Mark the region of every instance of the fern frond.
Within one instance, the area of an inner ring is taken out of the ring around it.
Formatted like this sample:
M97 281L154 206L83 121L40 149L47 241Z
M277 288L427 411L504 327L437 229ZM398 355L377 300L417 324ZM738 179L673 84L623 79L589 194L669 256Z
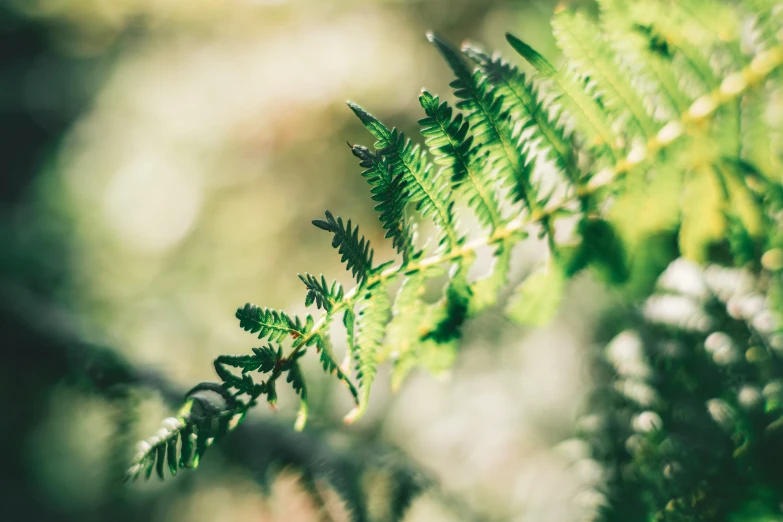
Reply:
M453 207L454 203L448 190L448 184L432 173L432 165L427 163L423 152L395 128L391 131L373 116L356 104L349 102L349 106L363 124L377 140L375 147L390 162L393 176L402 175L410 194L410 200L421 213L423 217L431 216L439 232L439 245L445 245L448 250L463 242L457 231Z
M327 220L313 220L314 226L327 231L333 233L332 247L338 249L338 253L342 255L341 262L346 263L346 269L350 271L360 285L373 273L373 251L370 247L369 241L362 235L360 239L358 226L352 228L350 219L345 225L341 217L336 218L327 210L325 214Z
M295 362L297 358L302 356L304 352L293 354L288 358L284 358L282 347L278 345L276 350L270 345L260 348L253 348L253 355L219 356L214 362L215 371L223 382L223 387L227 390L233 388L237 389L237 395L246 394L254 400L265 393L270 406L276 407L277 396L275 384L277 379L283 372L288 371ZM256 384L250 373L255 371L266 375L266 381ZM241 375L236 375L226 367L241 368Z
M368 403L371 386L376 374L379 353L381 349L391 311L391 303L385 285L381 284L366 292L358 304L358 312L355 322L349 329L349 344L359 384L359 404L346 416L345 421L350 424L360 417L365 411ZM353 323L353 319L346 319L346 328L349 322Z
M473 209L482 224L494 230L501 224L502 218L498 202L489 187L487 155L479 144L474 144L474 137L469 134L469 123L463 119L462 114L457 114L452 120L452 108L445 102L440 102L439 98L423 90L419 99L427 117L419 120L426 143L435 158L436 163L444 166L443 174L450 179L454 191L459 192L467 198L469 206Z
M556 40L575 71L587 77L592 85L591 90L601 101L602 105L622 120L627 114L635 130L647 139L655 135L658 126L648 112L647 105L629 80L628 75L615 61L612 53L598 28L584 16L578 13L563 11L556 15L552 23Z
M383 229L387 231L385 237L392 238L393 247L407 260L412 253L414 246L414 240L413 223L406 217L405 206L411 199L403 172L399 172L395 174L387 159L378 150L374 154L365 147L358 145L351 145L352 154L360 159L360 166L366 169L362 174L367 180L371 187L372 199L378 203L374 208L379 214Z
M519 146L520 133L514 129L509 119L509 111L503 107L503 99L491 90L491 86L480 71L471 71L460 52L445 40L433 33L428 33L427 37L444 58L457 78L450 83L456 97L460 100L457 104L458 109L464 110L474 136L488 152L489 164L495 169L500 180L504 183L513 183L525 187L521 198L531 211L536 208L536 196L527 174L526 168L530 159L525 149Z
M545 103L537 85L516 67L499 57L491 57L476 47L467 44L463 46L463 51L483 69L490 83L495 86L498 95L502 96L505 105L509 108L511 117L516 120L522 122L522 131L530 129L529 143L535 143L541 155L545 160L551 153L554 157L556 166L572 180L576 177L575 158L563 124L556 117Z
M308 315L304 325L298 316L291 317L283 311L259 307L253 304L247 303L244 307L238 308L235 315L240 322L240 328L253 334L258 333L258 338L279 342L289 336L296 339L308 332L313 322L312 316Z
M265 389L264 384L256 384L253 379L248 373L253 368L260 371L261 363L257 357L249 355L237 356L230 356L224 355L218 357L214 362L215 371L223 382L223 386L228 390L235 388L240 394L257 395L264 393ZM226 366L242 368L242 373L238 376L231 372ZM272 367L273 369L277 359L272 360ZM282 356L281 350L277 355Z
M690 87L698 89L692 94L699 96L719 86L720 78L714 69L710 59L714 52L715 36L703 31L702 23L683 20L682 13L676 4L672 4L665 12L660 9L660 3L645 0L628 5L629 16L641 30L651 38L651 42L659 55L664 51L672 57L681 56L683 60L675 64L691 75L690 80L698 82L698 86L691 83Z
M701 261L742 265L783 296L783 233L779 224L783 203L783 190L776 167L781 163L780 126L771 120L778 116L783 46L770 40L769 26L762 38L747 34L755 29L736 20L744 7L728 6L689 33L688 28L710 12L695 0L671 3L672 15L660 8L647 20L641 14L653 4L644 0L622 9L611 0L602 0L601 21L594 23L579 15L559 13L554 23L558 41L570 62L559 71L523 42L507 34L508 41L536 69L531 75L469 46L463 52L480 65L480 71L470 68L464 55L435 35L427 35L457 76L453 83L462 115L428 91L421 94L423 136L441 170L429 164L427 152L356 105L349 105L376 140L374 153L359 145L350 147L363 168L383 227L403 261L373 266L373 249L357 228L330 213L313 224L334 234L332 243L357 282L350 290L308 273L299 276L307 288L306 305L324 309L319 318L299 317L249 304L236 311L241 327L273 343L246 355L222 355L215 360L215 370L223 383L203 386L187 397L186 408L140 453L129 476L195 466L209 445L234 427L262 394L274 405L278 379L284 375L302 401L296 425L300 430L308 414L307 389L299 359L314 345L324 370L346 382L358 405L344 419L353 423L366 409L379 361L394 359L393 388L415 366L441 372L453 362L464 324L478 312L494 307L508 279L512 248L535 226L548 241L551 259L547 269L534 271L517 290L506 313L523 324L542 324L556 311L568 279L588 267L604 281L638 293L645 286L645 297L668 260L682 255ZM643 319L691 341L714 326L708 317L666 325L671 309L646 302ZM533 182L534 160L551 158L570 183L559 201ZM406 213L409 202L434 222L439 247L430 256L415 248L412 222ZM455 195L464 198L488 232L468 242L458 231L454 210ZM329 341L329 328L340 313L347 333L351 366L358 378L358 390L346 366L338 365ZM749 364L756 364L783 344L735 323L737 335L769 348L750 347L744 354ZM619 380L613 393L625 393L621 416L637 407L660 408L663 402ZM470 284L467 273L481 248L494 248L495 265L487 276ZM770 291L766 297L751 296L750 304L732 303L726 310L735 315L760 308L767 297L783 310L783 298ZM434 277L445 275L444 294L435 304L421 298ZM526 211L504 218L500 202L508 189ZM774 317L755 326L783 337ZM699 303L700 314L714 305L714 300ZM572 234L566 242L555 238L555 231ZM396 301L387 292L400 282ZM781 15L765 4L770 20ZM733 405L720 403L718 410L732 412ZM283 341L290 337L290 351L284 356ZM732 433L740 438L748 431L742 426ZM778 417L769 425L777 429L783 422ZM742 443L733 457L748 451ZM630 460L631 470L639 469L639 461ZM704 356L700 347L687 355ZM207 390L218 398L205 400ZM759 51L746 57L746 48Z
M299 273L299 277L308 289L305 301L305 306L310 306L314 301L318 309L322 308L328 312L335 304L343 299L344 293L342 285L334 280L330 286L322 274L320 279L310 274L305 273L304 276Z
M451 366L457 353L456 342L440 343L427 336L443 318L443 309L440 303L429 304L422 300L427 281L446 274L442 267L430 267L408 277L400 287L394 300L392 312L392 319L389 323L385 353L379 358L379 363L389 358L394 361L391 384L392 390L396 391L410 371L416 367L422 367L433 374L439 374Z
M562 105L567 113L575 119L577 130L585 135L585 144L588 148L606 152L613 157L617 157L617 149L620 148L619 138L602 108L593 97L586 93L583 89L566 70L559 71L540 54L524 42L510 33L506 33L506 39L515 51L533 66L543 80L552 82L555 91L553 100L549 103L558 103Z

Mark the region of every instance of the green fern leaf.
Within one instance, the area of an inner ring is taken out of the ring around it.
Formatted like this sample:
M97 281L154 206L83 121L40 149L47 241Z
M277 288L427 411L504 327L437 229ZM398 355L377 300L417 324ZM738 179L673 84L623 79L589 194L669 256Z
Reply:
M135 481L142 475L148 480L155 470L160 479L164 479L166 467L173 477L179 468L196 468L201 458L212 443L223 438L230 428L238 423L243 405L221 386L214 383L200 383L187 394L187 400L176 416L165 419L156 435L145 441L139 442L139 451L126 474L125 479Z
M325 332L318 336L316 343L316 347L320 354L320 361L323 369L326 373L335 375L346 384L357 405L359 401L359 394L351 380L346 374L337 362L328 334Z
M358 145L351 145L352 154L360 159L360 166L366 169L362 174L367 180L371 187L372 199L378 203L374 208L379 214L383 229L387 231L385 237L392 238L393 247L407 260L412 253L414 240L413 224L406 216L405 208L410 199L406 181L402 171L395 174L387 159L378 150L374 154L365 147Z
M481 66L487 76L489 82L494 85L499 96L503 97L504 102L514 120L522 122L522 131L530 129L529 143L536 143L542 157L546 159L550 154L554 156L556 166L572 180L577 178L575 160L571 144L567 138L563 122L558 120L540 95L538 87L532 79L528 79L517 67L498 57L493 58L473 46L465 45L462 51Z
M259 394L263 392L264 387L254 382L251 376L243 370L242 374L238 376L231 372L226 366L243 367L253 367L255 363L252 356L220 356L214 362L215 371L223 382L223 386L227 389L235 388L238 392L250 395Z
M509 111L504 106L502 97L493 92L484 75L479 71L471 71L461 54L446 41L433 33L428 33L427 38L442 55L457 78L450 84L456 97L460 99L456 107L464 111L475 139L488 151L488 161L503 182L525 187L519 194L530 210L536 208L536 197L528 176L530 170L526 168L529 162L528 154L519 144L521 136L519 131L515 131L510 119Z
M622 70L614 60L614 56L599 30L594 24L581 14L562 11L555 16L552 23L556 40L574 70L590 79L590 83L594 85L590 90L599 98L603 106L621 120L628 116L635 132L648 139L656 134L658 126L648 112L646 104L629 80L627 72Z
M313 220L313 224L317 227L327 231L333 233L332 247L338 249L338 253L342 255L341 262L346 263L346 269L350 270L357 283L362 284L373 272L373 251L364 236L359 237L359 227L352 228L350 219L345 225L341 217L336 218L327 210L325 214L327 220Z
M502 218L496 197L490 189L487 158L480 145L474 143L474 137L469 134L469 123L463 119L462 114L457 114L452 120L452 108L445 102L440 103L439 99L424 90L419 98L427 117L419 120L426 143L435 158L436 163L444 166L443 172L451 181L453 189L465 197L481 222L493 230L501 224Z
M602 108L565 70L559 72L540 54L524 42L510 33L506 33L506 38L512 48L534 67L542 78L553 83L554 91L554 98L550 103L554 104L559 103L574 120L578 131L585 135L585 146L600 153L605 152L614 159L618 158L617 151L619 139Z
M295 431L301 431L304 427L307 419L308 411L308 400L306 382L300 366L296 360L291 360L286 364L287 372L286 382L291 384L295 392L300 398L300 406L295 424ZM303 356L305 352L298 352Z
M277 351L269 345L261 348L253 348L253 355L239 355L235 356L225 355L219 356L214 362L215 371L223 382L223 386L227 389L235 388L239 392L254 397L261 395L266 389L266 383L257 385L248 373L255 371L263 373L271 373L277 370L283 359L282 347L278 345ZM227 367L241 368L241 375L234 375ZM277 378L274 374L269 379Z
M254 369L262 373L267 373L271 372L282 358L282 347L278 346L277 351L270 345L266 346L261 348L252 348L257 364L257 368L252 367L243 369L244 372L251 371Z
M388 329L387 353L378 359L382 361L389 357L394 360L391 384L392 390L397 390L411 370L420 366L436 376L453 365L457 352L458 336L451 336L451 341L438 343L428 333L433 331L444 319L446 308L442 302L433 304L425 303L421 298L424 292L427 280L444 275L444 271L439 267L431 267L415 274L405 280L398 291L393 307L393 316Z
M291 383L294 390L304 401L307 397L307 391L304 376L298 363L292 362L289 367L286 380L287 383Z
M391 131L373 116L356 104L349 102L348 105L364 125L376 139L375 147L390 162L393 178L402 174L411 201L421 213L422 217L431 216L439 232L438 244L450 249L460 244L462 240L457 233L456 220L453 209L454 203L448 190L448 184L432 173L432 165L427 163L423 152L395 128Z
M411 349L412 345L420 338L422 331L421 325L427 321L427 306L421 299L424 293L427 280L438 275L443 275L443 271L439 267L420 271L405 279L398 290L393 302L392 315L388 330L388 340L385 351L379 354L378 360L383 363L388 357L396 358Z
M666 119L678 118L687 111L694 99L688 95L680 84L682 74L673 62L670 49L665 41L660 41L652 35L650 30L636 23L627 6L612 2L601 1L601 26L613 50L626 70L630 71L638 86L644 89L647 94L655 100L656 112L663 114Z
M555 314L562 300L566 281L566 275L556 263L549 263L528 276L516 289L505 310L506 316L518 324L526 326L545 326Z
M312 317L308 316L307 322L304 326L298 317L291 318L285 312L261 307L248 303L244 307L238 308L235 315L240 322L240 327L253 334L258 333L258 339L266 338L272 341L279 342L289 335L295 339L307 333L307 325L312 322Z
M359 309L354 328L353 319L346 319L346 326L351 322L349 330L349 343L359 384L359 404L346 416L345 421L351 423L361 416L367 408L371 386L376 374L376 369L391 311L391 304L385 284L382 284L365 293L358 304ZM349 316L347 312L345 317Z

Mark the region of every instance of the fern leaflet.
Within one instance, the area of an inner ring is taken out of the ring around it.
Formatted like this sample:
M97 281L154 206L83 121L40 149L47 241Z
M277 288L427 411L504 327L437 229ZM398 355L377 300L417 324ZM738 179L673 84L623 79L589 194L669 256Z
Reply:
M379 213L383 229L387 231L385 237L392 238L392 243L397 252L402 254L406 261L412 253L414 247L413 225L406 217L405 208L410 199L410 195L407 189L407 183L401 171L395 174L387 159L378 151L374 154L365 147L354 144L351 148L353 155L360 159L360 166L366 169L362 174L367 180L371 187L372 199L379 203L374 207Z
M445 102L440 102L438 98L425 91L418 97L427 117L419 120L427 144L435 157L435 162L444 166L444 174L448 176L455 191L459 191L467 197L468 203L474 210L482 223L494 230L501 224L502 219L497 200L488 188L489 182L487 178L487 158L480 145L474 143L474 137L468 134L470 124L462 118L462 114L457 114L452 120L452 108Z
M580 73L586 75L595 85L595 93L607 109L620 117L628 114L637 132L648 139L655 135L658 126L648 114L645 102L639 95L626 76L618 68L606 43L596 27L583 16L564 11L555 16L553 22L554 34L563 52L571 61L572 66Z
M464 52L482 67L486 74L489 82L494 85L508 107L513 118L522 122L522 130L531 129L532 133L528 139L528 143L543 143L542 157L546 158L550 152L554 154L557 167L574 181L576 174L575 159L562 122L556 120L545 105L533 80L527 79L519 69L498 57L492 58L472 46L463 46Z
M327 231L333 233L332 247L338 249L338 253L342 255L341 262L346 263L346 269L350 271L360 285L373 273L373 251L363 235L360 239L358 226L352 228L350 219L345 225L341 217L336 218L327 210L325 214L327 220L313 220L313 224L317 227Z
M456 231L456 221L453 209L454 203L448 190L448 185L432 173L432 166L425 161L425 157L418 145L414 145L396 128L391 131L373 116L357 105L349 102L349 106L377 141L375 147L391 163L393 176L402 175L410 192L410 199L421 213L423 217L431 216L440 233L438 245L444 245L449 249L459 245L462 240Z
M530 184L527 153L518 144L520 136L509 123L509 111L503 108L503 99L491 91L490 85L480 71L471 72L461 54L443 39L433 33L428 33L427 37L442 55L456 76L455 80L450 84L456 97L460 99L456 107L465 110L474 135L488 151L489 161L503 182L510 182L525 189L520 191L521 198L530 210L536 209L536 197Z
M618 139L601 107L594 98L587 94L577 82L564 71L560 73L540 54L520 39L507 32L506 38L513 49L532 65L543 79L547 79L554 83L557 91L556 97L552 102L559 102L576 121L578 130L585 135L587 147L608 152L611 157L618 158L615 150L618 146Z
M349 342L359 385L359 403L355 409L346 416L346 422L350 423L363 414L368 404L371 385L376 375L376 368L391 311L391 303L385 285L380 285L364 294L358 305L359 309L355 322L349 330ZM353 311L346 322L353 321Z
M328 312L332 310L332 307L343 299L344 295L343 286L335 280L330 287L322 274L320 280L311 274L307 274L303 275L299 274L299 278L304 283L308 290L305 301L305 306L310 306L314 301L318 309L322 308Z
M296 339L307 332L313 324L312 316L308 316L304 325L298 317L291 318L286 312L261 307L248 303L244 307L238 308L235 315L240 322L240 327L253 334L258 333L258 339L266 338L272 341L279 342L289 335Z

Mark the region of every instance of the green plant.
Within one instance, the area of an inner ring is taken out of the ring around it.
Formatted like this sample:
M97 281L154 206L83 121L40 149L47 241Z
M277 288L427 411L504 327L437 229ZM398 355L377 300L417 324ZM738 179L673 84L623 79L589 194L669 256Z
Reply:
M497 304L497 296L507 283L512 247L533 232L548 242L549 259L517 286L505 309L508 318L527 326L543 325L557 309L569 279L588 268L632 304L641 304L662 290L655 280L679 256L701 265L720 265L754 274L754 294L766 299L764 309L772 317L778 312L783 250L780 217L783 193L780 181L780 106L783 48L778 40L783 14L772 2L752 0L736 3L603 0L598 20L564 9L555 14L552 27L565 62L559 69L515 35L506 35L510 46L530 65L525 71L470 44L457 49L434 33L427 36L454 73L455 107L424 90L418 97L425 115L419 122L426 147L416 145L397 129L390 129L354 102L348 105L375 140L373 149L351 144L371 190L382 226L400 259L376 264L371 247L356 225L328 212L312 224L327 232L356 284L350 291L323 276L299 275L306 287L305 303L322 312L302 317L248 304L235 312L242 328L267 343L246 355L220 356L214 364L222 383L197 385L176 418L167 419L158 435L143 444L128 477L196 466L207 447L237 425L262 396L274 406L281 377L291 384L301 400L296 428L303 428L307 414L307 389L299 361L309 350L318 353L324 370L344 383L357 404L345 419L350 424L365 412L377 364L393 359L393 386L398 386L411 369L420 365L436 373L448 367L454 358L464 322ZM644 351L646 360L663 375L686 377L655 381L665 401L647 403L624 396L623 409L607 414L616 429L584 432L594 457L616 471L604 486L607 520L629 508L641 518L725 517L736 509L755 509L758 495L725 495L706 509L702 503L723 493L709 486L713 471L686 484L661 483L672 460L661 448L672 413L683 395L727 394L738 385L775 388L782 371L775 324L761 337L751 328L737 326L734 342L744 351L759 349L765 353L744 369L716 367L704 353L703 343L727 324L718 300L704 298L708 326L695 334L678 323L657 336L672 336L702 358L679 367L662 352ZM766 411L747 432L776 434L781 401L772 389ZM338 363L330 346L329 327L340 319L347 333L351 365ZM651 444L643 458L632 457L622 447L636 422ZM467 276L478 250L487 248L496 258L491 273L475 281ZM459 223L456 203L467 206L481 225L481 234L471 239ZM447 275L442 298L434 304L421 299L428 281ZM416 236L417 220L429 220L435 229L434 241L423 246ZM765 491L782 478L778 475L742 484ZM661 322L648 313L633 323L644 329ZM747 440L732 433L727 440L741 450ZM615 389L629 379L609 375ZM719 461L723 471L730 469L735 457ZM624 476L626 463L637 473L633 479ZM597 366L613 362L601 351ZM764 494L763 506L780 494ZM699 415L724 407L713 404Z

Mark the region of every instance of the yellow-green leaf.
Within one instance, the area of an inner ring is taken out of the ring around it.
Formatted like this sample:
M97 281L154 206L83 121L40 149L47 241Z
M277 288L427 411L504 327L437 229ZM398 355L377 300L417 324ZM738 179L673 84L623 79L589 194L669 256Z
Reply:
M524 281L517 288L506 309L506 314L508 318L521 325L530 326L543 326L550 321L559 307L566 285L566 278L561 267L550 263L538 269Z

